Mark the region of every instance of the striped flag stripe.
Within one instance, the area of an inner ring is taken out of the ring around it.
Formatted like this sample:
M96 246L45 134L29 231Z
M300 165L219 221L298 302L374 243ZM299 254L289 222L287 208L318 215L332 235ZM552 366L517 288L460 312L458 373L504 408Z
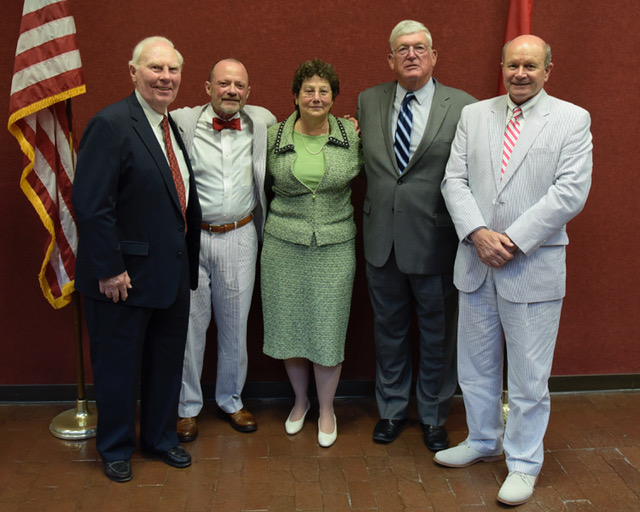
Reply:
M65 54L69 52L73 52L77 50L76 45L75 34L69 34L48 42L47 42L26 50L17 55L14 64L14 72L22 71L38 62L47 60L53 54Z
M25 116L47 107L57 102L76 96L85 92L85 88L81 69L75 69L70 71L60 73L56 76L35 83L12 95L11 102L15 108L15 112L10 115L9 122L12 123L18 119ZM63 92L59 93L54 92L62 87ZM34 102L33 98L43 98Z
M52 42L61 37L76 34L74 19L69 15L58 19L50 19L46 23L42 23L35 27L30 29L25 29L24 23L22 26L22 31L17 44L16 55L17 55L41 45Z
M42 82L49 79L53 78L57 79L60 74L60 69L64 69L68 72L80 68L81 63L78 50L62 54L27 67L15 73L12 82L12 95L29 87L38 85L42 88Z

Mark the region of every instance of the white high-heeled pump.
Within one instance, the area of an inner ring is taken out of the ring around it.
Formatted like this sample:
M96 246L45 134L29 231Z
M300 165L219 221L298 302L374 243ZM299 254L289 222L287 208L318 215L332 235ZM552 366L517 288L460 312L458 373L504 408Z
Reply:
M320 426L320 420L318 420L318 442L321 447L327 448L331 446L336 441L337 437L337 420L335 414L333 415L334 423L334 429L332 433L328 434L321 431Z
M305 418L307 414L310 409L310 404L308 401L306 407L304 414L299 420L292 421L291 418L290 420L292 411L287 419L285 423L285 430L287 434L291 435L296 434L302 430L304 424Z

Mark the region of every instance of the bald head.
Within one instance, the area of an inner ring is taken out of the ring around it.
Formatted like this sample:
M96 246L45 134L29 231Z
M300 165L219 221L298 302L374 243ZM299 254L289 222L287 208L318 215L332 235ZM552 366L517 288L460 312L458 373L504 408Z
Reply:
M505 56L505 52L508 46L513 43L520 44L537 45L543 47L545 52L545 67L551 63L551 48L544 40L539 37L534 35L529 34L525 35L519 36L508 42L503 46L502 53L502 60L504 63Z
M518 105L524 103L539 93L548 79L552 67L550 46L537 36L531 35L524 35L511 40L503 47L502 66L504 86L513 102Z

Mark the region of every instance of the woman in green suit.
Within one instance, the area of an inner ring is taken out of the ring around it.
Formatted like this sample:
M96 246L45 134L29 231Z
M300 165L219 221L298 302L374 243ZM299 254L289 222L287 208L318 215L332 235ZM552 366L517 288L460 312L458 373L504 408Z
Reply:
M310 406L307 393L310 370L313 366L319 402L318 441L322 447L331 447L337 436L337 425L333 407L333 402L341 371L355 269L355 226L351 201L351 181L360 171L362 164L360 141L352 123L338 119L329 113L339 90L339 80L332 66L317 59L300 64L294 76L292 87L296 111L283 122L273 126L268 130L267 194L273 196L266 222L261 264L261 285L265 334L264 353L278 359L282 359L295 393L295 404L285 424L286 433L294 434L300 431Z

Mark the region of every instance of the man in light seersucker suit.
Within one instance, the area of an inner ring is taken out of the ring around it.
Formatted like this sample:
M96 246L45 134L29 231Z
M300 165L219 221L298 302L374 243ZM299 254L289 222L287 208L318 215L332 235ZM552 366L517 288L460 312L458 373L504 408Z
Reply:
M582 108L550 96L542 89L553 67L549 46L537 36L525 35L512 40L503 49L502 66L506 95L477 103L463 110L442 185L442 191L460 239L454 271L454 282L460 292L458 355L459 381L463 394L469 431L467 439L459 445L436 454L435 462L450 467L466 467L476 462L500 459L504 450L509 473L498 494L498 500L509 505L518 505L531 499L543 459L543 440L550 414L548 385L565 287L565 247L568 242L566 224L583 209L590 188L592 165L592 142L589 113ZM509 414L505 430L501 412L503 333L505 338L508 362ZM509 158L504 143L505 128L516 118L519 132ZM503 173L501 159L507 162Z
M440 191L440 186L461 109L476 100L463 91L442 85L432 77L437 57L429 30L421 23L407 19L395 26L390 35L391 52L388 61L397 81L380 84L364 91L359 95L357 116L360 124L367 182L363 219L364 248L369 292L374 314L375 344L377 360L376 377L376 397L380 418L374 430L373 441L388 444L397 438L408 415L412 379L411 342L412 307L415 302L419 331L420 358L416 389L418 414L427 448L435 452L448 447L448 435L444 427L456 387L455 352L457 310L457 292L453 283L453 265L457 243L456 233ZM412 96L409 101L412 118L405 165L400 166L394 148L399 116L404 100Z
M227 58L215 63L204 88L212 100L207 105L177 110L171 113L179 128L192 164L203 213L198 290L191 294L191 307L178 414L178 436L184 443L197 437L197 417L204 405L200 381L207 333L213 307L217 329L218 355L215 398L221 415L237 431L248 433L257 430L257 421L243 405L241 394L245 383L247 370L247 323L254 287L258 242L263 233L266 202L264 189L267 128L276 122L276 118L263 107L245 105L250 93L249 78L245 65L235 59Z

